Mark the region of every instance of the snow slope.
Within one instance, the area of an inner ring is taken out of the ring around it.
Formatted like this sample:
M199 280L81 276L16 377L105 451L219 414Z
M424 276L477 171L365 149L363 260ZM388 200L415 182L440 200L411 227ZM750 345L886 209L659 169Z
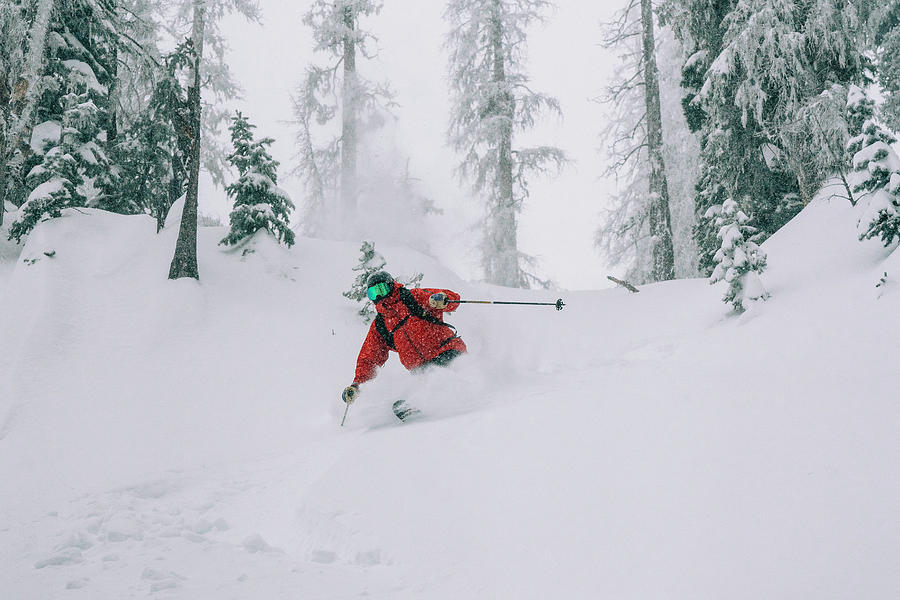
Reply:
M352 378L355 356L365 331L341 293L352 281L358 246L304 239L288 251L260 235L244 248L223 250L215 245L224 229L200 229L200 282L165 280L177 230L173 225L157 236L152 219L81 210L38 226L14 264L4 252L0 283L0 597L17 599L224 598L783 598L896 598L900 593L900 411L895 351L900 334L896 257L876 243L857 243L853 210L822 196L766 244L770 267L763 279L774 297L737 318L702 279L645 286L638 295L621 290L564 294L566 309L463 305L453 319L472 351L449 370L414 379L392 360L375 382L366 385L342 430L339 392ZM557 294L500 289L461 281L434 259L403 248L378 247L395 273L425 272L424 285L450 287L468 296L553 301ZM388 410L395 398L404 396L426 412L419 421L398 424ZM885 270L889 284L874 287Z

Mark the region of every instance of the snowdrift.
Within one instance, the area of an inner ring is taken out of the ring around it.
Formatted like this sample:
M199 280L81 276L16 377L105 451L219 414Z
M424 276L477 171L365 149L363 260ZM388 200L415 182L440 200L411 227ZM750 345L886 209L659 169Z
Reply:
M462 281L433 258L401 247L378 247L395 274L425 273L423 285L449 287L471 297L567 302L566 310L465 305L451 318L471 351L449 370L414 379L392 360L351 409L347 427L340 429L340 391L350 380L365 327L341 292L351 284L359 245L302 239L289 251L262 235L233 250L216 246L225 229L200 229L200 281L166 281L177 226L156 234L153 220L81 209L38 226L24 248L0 247L0 563L1 597L110 599L151 594L164 598L659 598L896 598L900 593L900 442L896 342L900 336L897 256L878 244L857 242L853 209L823 195L765 244L771 269L762 277L773 298L736 317L704 279L645 286L637 295L618 289L573 294L508 290ZM388 409L401 396L424 409L421 420L399 424Z

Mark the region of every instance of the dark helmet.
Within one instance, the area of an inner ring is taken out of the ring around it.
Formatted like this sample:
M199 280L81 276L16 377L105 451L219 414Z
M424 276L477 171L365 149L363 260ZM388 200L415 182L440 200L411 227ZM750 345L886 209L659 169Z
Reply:
M394 279L388 272L384 271L378 271L373 273L368 277L366 285L369 287L379 283L385 283L391 285L394 283Z
M369 276L367 280L367 286L366 293L369 299L375 303L390 295L394 289L394 279L390 274L384 271L378 271Z

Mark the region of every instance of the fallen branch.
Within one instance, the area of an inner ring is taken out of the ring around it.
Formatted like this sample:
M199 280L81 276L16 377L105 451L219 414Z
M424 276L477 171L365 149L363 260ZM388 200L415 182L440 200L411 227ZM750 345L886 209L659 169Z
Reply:
M608 276L607 278L617 284L625 288L634 293L639 292L639 289L630 283L612 276Z

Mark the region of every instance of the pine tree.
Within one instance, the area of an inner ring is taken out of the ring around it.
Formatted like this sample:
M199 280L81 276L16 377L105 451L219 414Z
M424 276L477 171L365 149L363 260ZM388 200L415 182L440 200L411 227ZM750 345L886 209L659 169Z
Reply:
M748 225L750 218L741 210L733 199L728 199L719 207L712 207L706 217L714 220L719 229L717 236L721 243L714 257L716 265L710 278L711 285L723 280L729 285L722 301L732 304L737 312L747 310L752 302L765 299L768 295L759 277L766 267L766 254L754 241L757 231L754 227Z
M294 233L289 227L290 212L295 208L288 195L277 186L277 161L273 160L266 148L275 141L269 137L254 142L252 131L255 127L238 111L230 128L234 150L227 160L238 170L239 179L227 187L228 196L234 200L234 209L230 216L231 231L219 244L234 245L261 229L266 229L279 241L290 247L294 244Z
M875 57L875 72L884 100L879 109L879 116L893 131L900 131L900 3L893 1L874 5L869 21L873 32L871 43L872 53Z
M859 221L859 240L879 237L887 247L900 239L900 158L891 146L898 140L874 118L874 103L861 89L853 87L848 95L847 118L852 133L859 133L848 139L847 154L851 161L854 183L853 192L862 209Z
M352 270L358 273L350 289L342 294L344 297L363 304L358 313L367 324L375 317L374 307L367 295L367 281L372 274L385 269L386 261L382 255L376 251L373 242L364 241L360 248L360 261ZM404 282L402 277L395 277L407 288L419 288L424 277L423 273L417 273Z
M185 13L190 15L191 33L189 40L189 70L187 90L187 108L186 128L188 141L186 154L187 182L184 207L175 249L169 272L169 279L190 278L199 279L197 260L198 195L199 185L199 175L202 158L202 139L204 127L204 112L208 115L215 111L204 111L201 93L204 80L209 83L217 79L212 76L218 74L219 80L227 69L224 63L224 50L222 38L217 33L218 20L229 10L239 12L251 20L258 20L258 7L246 0L186 0L183 6ZM204 60L204 49L208 42L213 54L220 60L213 63ZM215 168L211 172L215 176Z
M382 108L393 105L393 94L386 84L373 84L358 72L357 57L373 57L369 47L378 40L371 32L361 28L359 19L379 13L383 4L378 0L315 0L302 21L312 29L316 50L331 58L326 66L310 64L293 100L298 129L297 140L299 159L297 170L307 187L307 201L304 211L304 229L311 234L340 235L356 215L360 180L365 175L358 171L357 158L361 137ZM340 134L323 143L317 142L318 130L329 126L340 115Z
M791 135L790 127L798 121L798 113L833 85L850 83L864 79L863 35L854 5L821 0L797 4L781 0L675 0L667 5L667 17L691 51L683 69L685 96L683 102L689 124L701 134L701 176L695 203L698 219L697 238L701 253L701 271L712 270L717 243L715 223L703 217L711 206L720 206L729 198L746 198L761 239L775 232L796 214L818 189L823 173L817 162L805 159L816 151L803 136Z
M10 228L9 237L18 241L30 232L37 223L46 218L57 218L64 208L87 206L88 200L83 185L87 177L95 177L103 170L108 168L108 164L97 142L99 110L84 90L81 94L70 92L61 99L65 107L60 145L52 147L44 154L42 163L31 170L25 183L31 191L27 200L22 206L16 219Z
M375 311L373 305L367 296L367 283L369 276L376 272L383 270L386 265L386 261L382 255L375 250L373 242L364 241L360 249L361 256L358 264L352 269L357 275L350 289L343 293L344 297L363 304L357 314L362 317L365 322L369 323L375 316Z
M16 136L11 133L22 128L22 114L28 88L33 86L26 77L27 63L26 59L28 32L28 22L26 16L26 8L21 0L0 3L0 226L3 225L7 197L11 188L9 164L16 149ZM40 48L43 55L43 43Z
M140 106L137 115L123 114L129 118L121 120L127 127L118 136L116 141L110 148L112 168L98 178L97 185L102 190L97 202L99 208L124 214L148 213L156 219L158 232L164 226L167 213L172 204L184 194L187 178L186 160L190 142L188 122L187 95L180 82L180 78L191 62L190 47L185 43L163 58L163 67L153 75L157 79L146 106Z
M614 177L617 184L602 225L596 233L595 242L614 266L621 264L627 268L626 279L638 283L654 282L649 197L651 166L647 150L646 103L643 83L644 75L640 12L634 0L605 27L603 45L619 52L620 60L612 81L598 101L608 106L607 126L602 133L610 163L605 175ZM682 47L668 28L656 30L656 56L658 64L661 128L663 135L662 151L669 194L675 271L678 277L696 276L697 250L692 234L694 223L693 200L700 143L687 126L680 104L680 66L684 60Z
M20 242L41 220L59 217L65 208L85 206L87 199L80 188L84 182L85 160L80 152L85 149L85 138L92 139L91 133L97 114L96 107L85 96L72 93L64 98L68 106L66 110L61 143L47 151L43 157L43 162L32 169L26 181L28 188L32 190L9 229L9 238Z
M469 183L475 193L484 195L487 204L482 252L482 261L487 282L514 287L525 287L538 280L523 269L529 259L518 250L518 213L529 194L528 183L531 174L558 170L566 160L562 150L552 146L517 148L514 144L516 134L531 127L543 110L562 116L557 99L530 90L524 67L528 26L544 20L544 13L553 5L547 0L450 0L444 15L451 27L445 45L451 54L449 64L452 108L449 138L451 145L463 157L457 169L458 175Z
M33 7L23 0L15 0L0 4L0 223L7 200L19 205L25 200L24 175L35 163L25 166L28 133L34 126L37 106L47 87L47 79L44 75L48 33L55 0L39 0Z

